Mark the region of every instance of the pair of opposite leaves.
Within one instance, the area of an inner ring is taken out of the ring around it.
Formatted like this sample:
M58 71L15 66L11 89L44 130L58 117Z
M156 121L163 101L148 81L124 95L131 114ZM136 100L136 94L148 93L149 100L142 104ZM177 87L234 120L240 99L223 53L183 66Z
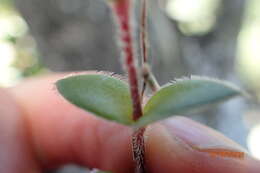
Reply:
M143 111L143 116L136 121L133 120L132 115L133 110L130 92L128 84L114 76L103 74L83 74L65 78L58 81L56 84L58 90L68 101L77 106L100 117L126 125L136 127L141 127L162 119L167 118L171 116L178 115L222 101L242 93L242 91L228 83L212 79L192 76L190 79L186 78L178 80L163 87L152 96L144 106Z

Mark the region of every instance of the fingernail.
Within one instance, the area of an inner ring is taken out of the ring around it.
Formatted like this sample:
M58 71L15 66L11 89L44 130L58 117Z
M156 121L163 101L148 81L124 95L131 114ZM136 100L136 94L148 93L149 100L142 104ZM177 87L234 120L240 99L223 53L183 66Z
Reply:
M217 155L231 157L241 157L245 154L246 150L238 144L216 131L210 128L196 122L187 118L181 117L176 117L174 118L173 118L163 122L163 124L166 128L169 133L175 137L177 137L184 142L194 149L198 151L205 152L207 152L213 155Z

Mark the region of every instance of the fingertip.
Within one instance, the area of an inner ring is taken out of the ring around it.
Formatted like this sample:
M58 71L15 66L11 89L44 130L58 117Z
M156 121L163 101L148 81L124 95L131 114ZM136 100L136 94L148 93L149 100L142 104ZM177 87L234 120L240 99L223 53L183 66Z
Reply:
M190 161L191 156L185 147L179 147L182 145L186 145L180 141L176 138L176 140L173 139L167 131L165 127L159 124L154 124L156 125L149 126L146 131L145 134L145 148L146 150L145 154L147 167L149 172L154 173L158 172L162 172L166 173L174 171L177 173L181 172L184 173L185 164L187 157Z
M149 127L146 132L146 155L147 165L149 172L154 173L160 172L169 173L173 172L180 173L188 173L192 172L205 173L218 173L222 172L237 173L255 173L260 171L259 162L251 157L245 152L235 145L233 145L234 142L215 131L185 118L172 118L170 125L169 122L165 126L165 122L159 124L155 124ZM213 146L211 142L217 142Z

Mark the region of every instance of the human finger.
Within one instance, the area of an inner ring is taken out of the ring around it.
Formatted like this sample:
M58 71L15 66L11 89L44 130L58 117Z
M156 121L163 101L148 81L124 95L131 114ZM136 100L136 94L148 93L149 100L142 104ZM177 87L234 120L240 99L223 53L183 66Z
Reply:
M132 131L130 128L100 119L74 106L63 99L55 89L55 82L64 76L64 74L58 74L34 79L30 79L11 89L12 94L17 100L29 125L30 137L41 166L45 169L54 168L67 163L74 163L90 167L117 172L132 172L133 168L133 165L131 153L131 135Z
M173 171L177 173L224 173L258 173L260 170L260 161L253 158L247 153L247 151L237 144L223 135L216 131L189 119L182 117L175 117L170 119L166 120L161 123L148 127L145 134L146 136L146 154L147 166L150 173L156 173L160 172L167 173L172 173Z

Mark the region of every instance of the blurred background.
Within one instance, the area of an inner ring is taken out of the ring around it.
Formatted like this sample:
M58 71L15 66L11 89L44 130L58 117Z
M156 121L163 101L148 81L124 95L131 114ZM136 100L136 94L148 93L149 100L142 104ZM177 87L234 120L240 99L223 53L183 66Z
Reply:
M161 84L182 76L191 74L209 76L227 80L232 82L246 89L252 96L252 100L237 98L203 113L188 115L192 118L220 131L246 148L256 157L260 159L260 109L259 105L260 93L260 0L149 0L149 18L148 16L150 42L149 57L154 72ZM115 42L115 36L116 30L113 24L109 9L103 0L0 0L0 86L9 87L28 77L45 74L54 71L89 70L102 70L123 73L120 64L120 53ZM67 168L59 172L73 172L74 168ZM135 28L138 33L140 28Z

